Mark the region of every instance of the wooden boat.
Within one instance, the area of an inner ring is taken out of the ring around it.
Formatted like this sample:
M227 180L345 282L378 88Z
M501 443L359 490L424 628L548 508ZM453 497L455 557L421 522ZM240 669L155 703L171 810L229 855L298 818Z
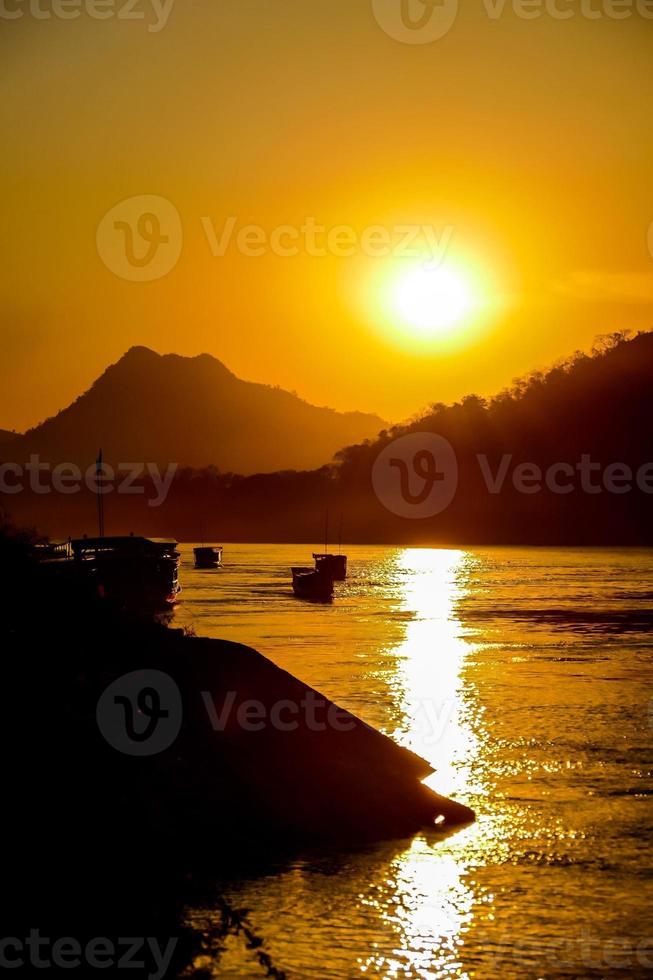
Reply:
M174 605L181 590L178 578L180 559L176 541L142 537L131 535L113 537L83 538L70 541L72 556L70 560L75 571L92 584L93 590L103 598L129 608L164 608Z
M59 543L46 541L38 543L32 548L32 556L38 563L43 563L68 559L72 557L71 542L67 541Z
M342 554L314 553L313 556L315 563L316 570L323 570L329 573L335 581L344 581L347 577L347 556Z
M331 601L334 593L334 586L333 579L328 571L307 567L293 567L291 571L293 576L293 592L298 598L309 599L316 601Z
M203 546L194 548L195 569L213 569L221 566L222 562L223 550L222 546Z
M96 465L98 522L98 536L93 538L70 539L65 543L36 547L35 556L43 575L57 578L124 608L136 611L161 610L174 605L181 590L178 577L180 558L176 540L149 538L132 534L128 536L105 536L104 496L100 489L104 483L103 466L103 453L101 448Z
M330 554L328 550L329 526L329 512L327 511L325 515L324 538L324 551L320 553L313 553L313 557L316 571L328 574L335 581L344 581L347 577L347 555L341 554L342 526L342 514L340 520L338 536L338 554Z

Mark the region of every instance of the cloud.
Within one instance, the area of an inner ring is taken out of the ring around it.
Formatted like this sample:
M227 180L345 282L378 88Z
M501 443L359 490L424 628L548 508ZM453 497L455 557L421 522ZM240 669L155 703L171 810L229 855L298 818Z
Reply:
M628 272L616 272L597 270L577 270L567 274L554 282L552 288L557 293L584 301L634 303L632 304L653 303L653 274Z

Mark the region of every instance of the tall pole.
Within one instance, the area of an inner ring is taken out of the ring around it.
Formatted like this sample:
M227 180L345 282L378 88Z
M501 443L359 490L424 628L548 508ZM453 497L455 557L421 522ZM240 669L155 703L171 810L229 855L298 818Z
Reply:
M329 516L329 512L327 508L325 518L325 554L329 553L328 552L328 532Z
M101 448L96 463L96 489L99 533L99 537L103 539L105 530L104 521L104 505L103 494L101 490L101 482L103 478L103 452Z

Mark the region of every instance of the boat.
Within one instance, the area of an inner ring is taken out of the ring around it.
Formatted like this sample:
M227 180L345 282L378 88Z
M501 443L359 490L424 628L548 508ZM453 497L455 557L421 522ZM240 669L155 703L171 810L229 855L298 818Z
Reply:
M328 571L307 567L292 567L293 585L293 590L296 597L304 599L310 599L316 601L332 601L334 592L334 581Z
M315 562L315 567L318 571L323 570L328 572L335 581L344 581L347 577L347 556L341 554L319 553L313 553L313 557Z
M195 569L212 569L222 566L222 560L223 550L222 546L203 546L194 548Z
M180 557L176 540L144 537L131 534L127 536L105 536L104 497L100 489L103 484L103 453L101 448L96 465L98 522L98 536L69 539L65 543L37 545L33 552L41 574L104 599L120 607L136 611L157 611L172 607L176 602L181 589L178 576Z
M178 577L180 557L175 540L142 537L133 535L125 536L84 538L71 541L72 561L78 571L91 581L97 594L106 599L131 608L165 608L175 604L181 590Z
M42 563L53 561L58 561L71 558L72 554L70 541L60 542L43 541L34 545L32 549L32 556L37 562Z
M329 574L334 581L344 581L347 577L347 555L341 554L342 524L342 514L340 518L338 540L338 554L330 554L328 549L329 525L329 512L327 511L325 515L324 542L324 551L320 553L313 553L316 571L322 571Z

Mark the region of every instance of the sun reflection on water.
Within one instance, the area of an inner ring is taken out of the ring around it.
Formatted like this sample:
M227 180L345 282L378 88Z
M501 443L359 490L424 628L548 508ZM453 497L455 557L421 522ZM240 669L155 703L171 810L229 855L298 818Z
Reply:
M465 793L470 789L469 762L474 753L474 736L465 712L463 684L461 670L465 660L474 649L474 644L464 638L462 625L456 616L456 604L466 589L465 582L476 560L473 555L459 550L429 549L406 549L397 556L397 572L402 578L401 597L402 609L410 615L404 640L395 652L397 667L395 685L404 719L400 728L393 733L393 737L429 761L438 772L426 782L442 794Z
M198 630L220 637L226 621L229 638L258 644L283 667L428 759L437 769L429 784L475 808L478 822L448 836L429 830L412 839L380 841L368 846L308 851L219 884L235 908L247 908L273 962L291 977L330 980L355 977L406 980L522 980L527 976L586 976L580 947L585 929L604 945L618 936L639 938L647 909L640 884L647 868L645 798L630 797L651 754L646 722L651 640L647 627L653 566L650 553L479 549L472 552L357 546L349 548L351 575L332 607L299 607L278 588L296 557L292 546L240 546L233 568L210 587L198 577L185 594L195 595ZM260 974L239 936L216 961L213 976L249 979ZM221 949L222 913L211 904L190 909L189 921L197 934L206 934L206 950ZM595 628L603 616L610 634ZM579 627L579 614L588 616L587 627ZM434 704L429 721L424 702Z
M456 605L477 559L465 551L437 549L404 549L395 558L401 610L408 615L404 640L392 653L397 662L394 686L404 719L392 736L430 762L437 771L425 781L440 793L468 800L472 785L471 768L477 745L466 707L462 667L475 645L464 637L464 630L456 615ZM379 906L377 895L371 899L382 919L397 931L396 957L371 955L360 967L364 975L425 978L467 977L460 958L464 935L472 919L476 897L467 882L466 842L476 836L474 827L442 842L419 835L391 864L386 900Z

